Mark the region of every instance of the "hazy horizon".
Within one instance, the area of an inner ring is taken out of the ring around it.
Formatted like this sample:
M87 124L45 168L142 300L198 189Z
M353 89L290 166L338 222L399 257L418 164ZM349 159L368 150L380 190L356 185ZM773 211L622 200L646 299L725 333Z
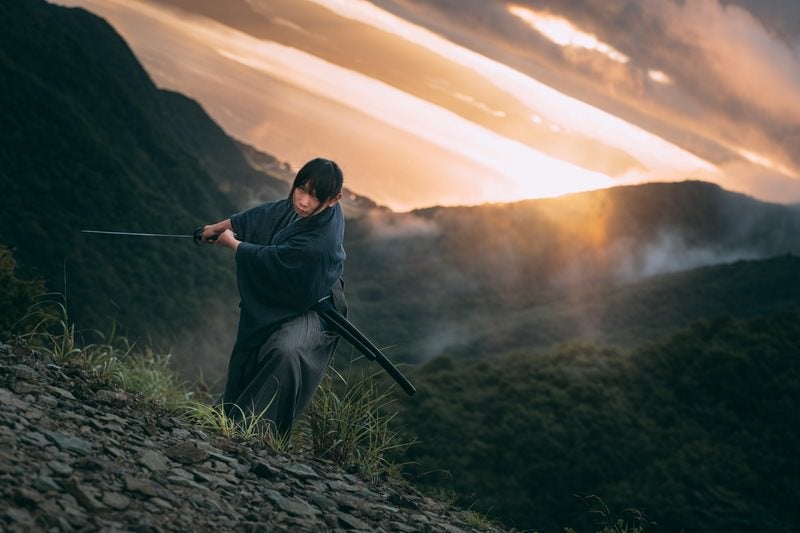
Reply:
M631 183L701 179L765 200L784 203L800 202L800 103L800 29L800 8L774 2L694 0L677 3L667 0L562 3L552 0L505 2L464 0L456 6L444 0L232 0L222 5L210 0L59 0L53 3L84 7L109 21L128 43L158 86L194 97L229 134L296 167L317 154L337 159L345 171L347 187L397 211L437 205L466 205L544 197Z

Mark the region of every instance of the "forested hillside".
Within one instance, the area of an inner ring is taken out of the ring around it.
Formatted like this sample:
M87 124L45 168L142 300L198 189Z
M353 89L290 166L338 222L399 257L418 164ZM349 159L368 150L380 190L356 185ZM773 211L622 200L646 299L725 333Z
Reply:
M565 525L591 532L592 525L579 496L599 495L616 514L632 506L659 526L648 531L792 531L800 524L800 515L794 502L800 497L800 481L795 444L800 437L800 417L795 407L800 400L800 312L796 309L742 322L728 318L700 322L664 341L626 352L576 344L545 353L522 349L503 357L464 364L451 358L441 358L411 372L419 394L399 404L407 430L420 440L402 457L415 481L433 488L457 490L460 502L504 518L507 524L530 530L561 531Z

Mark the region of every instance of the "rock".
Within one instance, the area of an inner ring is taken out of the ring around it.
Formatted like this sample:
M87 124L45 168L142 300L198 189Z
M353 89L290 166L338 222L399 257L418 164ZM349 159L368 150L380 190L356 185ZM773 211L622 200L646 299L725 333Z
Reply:
M168 458L184 464L195 464L204 462L209 456L209 452L204 449L202 449L193 441L187 440L178 443L168 448L164 452Z
M11 384L11 389L17 394L21 396L31 393L38 390L38 386L35 384L23 381L18 381Z
M125 487L128 491L141 494L145 496L152 497L161 496L166 490L156 483L148 479L130 476L125 476Z
M25 509L16 508L12 507L5 510L5 516L11 524L16 524L22 526L29 526L33 524L33 519L29 511Z
M275 478L282 473L281 471L265 462L257 461L252 465L252 471L258 476L264 478Z
M266 496L282 510L290 514L300 516L313 516L320 511L318 511L307 503L295 498L284 497L277 492L269 489L265 491Z
M0 387L0 405L2 405L4 409L24 409L29 407L29 403L25 402L21 400L12 392L4 388Z
M313 503L316 507L320 509L324 512L332 512L336 510L337 504L329 497L319 493L314 492L309 497L309 502Z
M101 472L106 470L109 468L109 464L105 459L91 457L87 457L73 462L73 467L80 470L92 472Z
M51 393L64 399L71 400L76 400L72 393L66 390L59 387L49 385L46 386L46 390Z
M47 464L50 470L57 475L62 476L68 476L72 474L73 470L70 466L63 463L55 460L50 460Z
M14 502L18 505L29 508L35 507L44 500L44 496L33 490L26 488L19 488L19 487L12 490L11 497Z
M15 376L16 378L27 381L36 381L39 375L34 369L26 365L22 364L18 364L10 367L9 369L11 374Z
M315 472L311 466L304 464L300 463L291 465L285 468L286 471L293 475L302 479L319 479L319 475Z
M36 431L31 431L21 435L20 439L25 443L30 444L43 448L50 444L50 440L44 435Z
M368 502L362 498L350 494L334 493L331 497L334 502L343 510L356 510L363 511L369 507Z
M60 488L50 476L45 475L41 475L34 480L32 486L34 489L40 492L54 492L59 490Z
M127 509L131 505L131 500L122 494L115 492L105 492L102 498L102 503L110 508L120 511Z
M101 389L96 392L93 399L98 402L103 403L114 405L123 403L127 401L128 397L124 392Z
M147 450L141 454L138 461L141 464L152 471L163 471L169 469L169 461L165 455L157 451L151 450Z
M91 511L97 511L105 508L105 506L95 498L88 488L81 484L75 477L72 477L63 483L64 488L82 505Z
M369 531L370 527L367 523L346 513L337 513L337 517L341 525L347 529L352 529L364 531Z
M74 452L83 455L88 455L93 452L91 443L83 439L59 432L44 431L43 433L62 450Z
M404 533L415 533L419 530L417 528L410 525L395 521L392 521L388 523L392 531L398 531Z

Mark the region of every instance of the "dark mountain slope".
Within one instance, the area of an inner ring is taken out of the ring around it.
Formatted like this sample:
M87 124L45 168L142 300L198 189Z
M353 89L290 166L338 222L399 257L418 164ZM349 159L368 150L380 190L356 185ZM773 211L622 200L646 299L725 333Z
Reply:
M0 130L0 242L12 246L23 274L41 274L51 289L62 290L65 276L72 316L81 326L107 328L114 319L134 333L167 337L173 330L191 327L205 303L219 299L220 287L233 287L229 258L216 251L195 249L188 239L163 240L84 236L78 230L89 228L112 230L187 234L200 224L227 217L243 199L233 193L234 201L220 191L220 185L231 191L231 183L261 181L261 191L281 196L287 191L285 182L251 169L237 145L196 104L185 97L157 89L122 40L106 22L80 9L67 9L35 0L5 3L0 9L6 28L0 36L0 80L3 85ZM221 293L234 295L235 289Z

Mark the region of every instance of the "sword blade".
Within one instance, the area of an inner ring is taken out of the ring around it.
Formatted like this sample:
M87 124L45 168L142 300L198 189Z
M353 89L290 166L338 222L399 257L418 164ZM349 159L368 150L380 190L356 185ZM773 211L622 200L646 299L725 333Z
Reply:
M80 232L95 234L118 235L128 236L151 237L181 238L193 238L193 235L160 234L152 233L121 232L117 231L88 230L85 229Z

